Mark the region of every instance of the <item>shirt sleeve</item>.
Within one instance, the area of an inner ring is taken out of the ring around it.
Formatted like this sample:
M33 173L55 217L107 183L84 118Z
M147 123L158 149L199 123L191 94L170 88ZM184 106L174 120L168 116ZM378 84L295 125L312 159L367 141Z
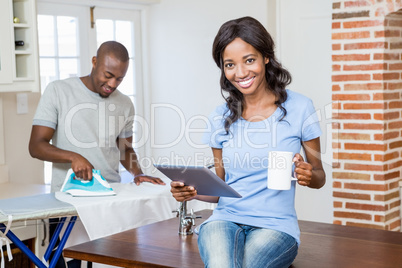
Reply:
M305 110L304 119L302 127L302 141L308 141L314 139L318 137L322 134L320 127L319 119L316 111L314 107L313 102L309 99Z
M127 103L127 109L128 113L126 113L126 116L124 128L122 130L119 135L120 138L128 138L133 136L133 129L134 115L135 115L133 103L132 103L130 99Z
M46 88L44 93L42 95L40 100L35 114L33 120L33 125L37 125L44 126L56 129L58 122L58 114L59 108L58 106L59 102L57 96L57 92L56 92L54 83L50 83Z
M208 144L212 148L216 148L220 149L223 148L223 143L228 140L229 134L227 134L224 126L226 110L220 105L214 112L212 112L208 118L206 131L204 133L202 141L204 144Z

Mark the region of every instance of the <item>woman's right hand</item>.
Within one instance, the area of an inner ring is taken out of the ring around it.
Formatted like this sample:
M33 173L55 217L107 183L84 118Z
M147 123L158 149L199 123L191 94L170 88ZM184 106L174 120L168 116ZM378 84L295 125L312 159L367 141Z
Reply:
M179 202L188 201L194 198L197 194L197 192L194 187L190 186L186 186L183 182L175 181L170 182L172 196Z

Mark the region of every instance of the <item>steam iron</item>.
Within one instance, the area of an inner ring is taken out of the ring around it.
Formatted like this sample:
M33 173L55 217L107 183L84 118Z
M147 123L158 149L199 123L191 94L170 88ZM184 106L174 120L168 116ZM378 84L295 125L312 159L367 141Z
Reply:
M61 189L61 192L65 192L70 194L73 196L104 196L117 195L110 186L108 182L101 176L100 171L93 169L92 174L93 175L92 180L83 180L76 178L75 174L71 168L70 168L67 173L65 180Z

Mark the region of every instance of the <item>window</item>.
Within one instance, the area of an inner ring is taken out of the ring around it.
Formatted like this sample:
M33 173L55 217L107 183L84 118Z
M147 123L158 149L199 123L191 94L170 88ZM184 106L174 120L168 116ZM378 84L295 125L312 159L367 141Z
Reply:
M52 81L77 76L80 72L79 62L80 58L78 45L78 18L68 16L46 15L38 15L38 33L39 43L40 65L41 91L43 92L47 84Z

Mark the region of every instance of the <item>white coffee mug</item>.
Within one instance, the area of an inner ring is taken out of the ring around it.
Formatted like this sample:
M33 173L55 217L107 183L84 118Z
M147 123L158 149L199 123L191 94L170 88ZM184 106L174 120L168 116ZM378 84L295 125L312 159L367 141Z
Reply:
M291 187L291 181L296 179L292 177L293 164L293 156L294 156L293 152L279 151L269 151L268 155L267 188L275 190L289 190Z

